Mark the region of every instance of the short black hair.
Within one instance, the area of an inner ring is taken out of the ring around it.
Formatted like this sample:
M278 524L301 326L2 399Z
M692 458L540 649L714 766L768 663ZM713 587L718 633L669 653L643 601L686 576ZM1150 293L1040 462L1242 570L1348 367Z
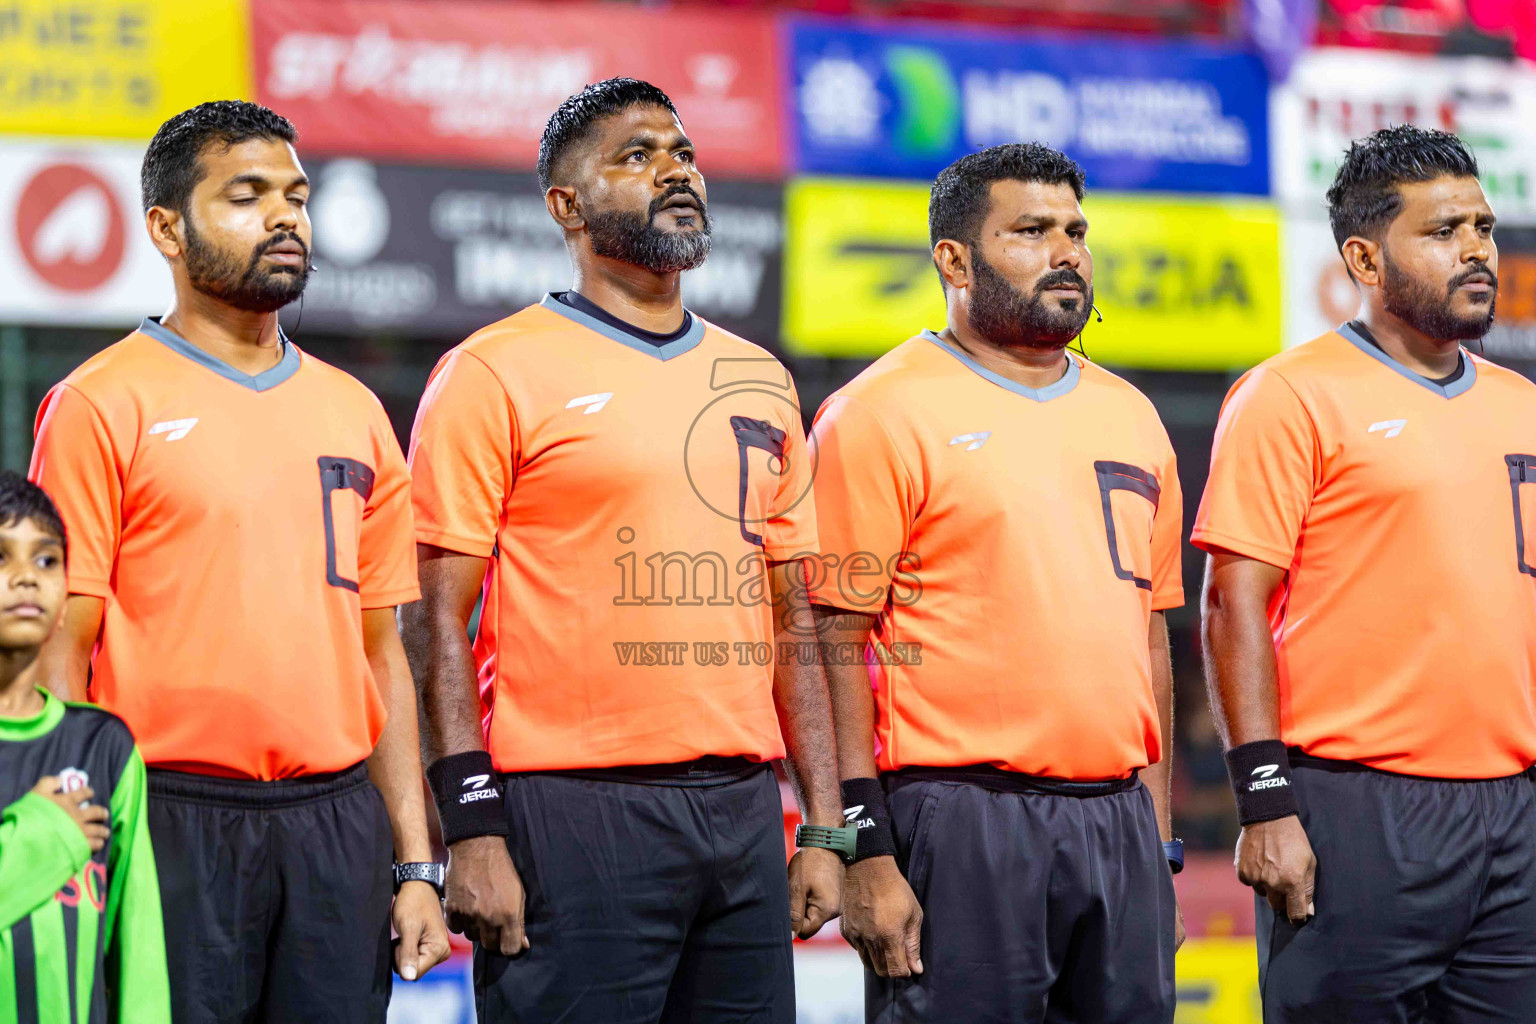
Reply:
M548 120L541 136L537 166L541 189L547 191L553 182L556 166L570 149L589 135L594 124L603 118L623 112L636 105L655 105L665 109L681 120L673 101L659 88L647 82L627 77L615 77L588 85L562 102Z
M1332 231L1339 249L1351 236L1374 237L1397 217L1404 203L1399 187L1406 183L1423 182L1442 177L1478 177L1479 169L1475 156L1455 134L1406 124L1382 129L1352 142L1326 195Z
M146 150L141 169L141 194L144 211L157 206L185 213L192 191L203 176L198 159L209 145L220 144L227 148L252 139L277 140L293 143L298 135L290 121L266 107L241 100L224 100L203 103L174 115L160 126Z
M67 563L67 533L60 513L46 491L14 471L0 469L0 528L14 526L29 520L46 532L54 534L60 542Z
M963 156L940 172L931 189L929 210L930 248L945 237L969 245L977 244L982 225L990 209L990 188L994 182L1008 180L1069 185L1080 202L1086 194L1084 171L1076 162L1062 153L1043 144L1031 142L999 145Z

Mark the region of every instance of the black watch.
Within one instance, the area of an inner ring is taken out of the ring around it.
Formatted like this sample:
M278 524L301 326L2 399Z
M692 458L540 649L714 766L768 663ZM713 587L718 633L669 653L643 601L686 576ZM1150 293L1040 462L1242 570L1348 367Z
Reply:
M444 886L445 870L444 865L434 862L416 862L402 863L396 862L393 866L394 891L397 895L402 884L409 881L423 881L432 885L441 899L444 895Z
M1178 874L1183 870L1185 861L1184 854L1184 844L1178 839L1162 842L1164 854L1172 874Z

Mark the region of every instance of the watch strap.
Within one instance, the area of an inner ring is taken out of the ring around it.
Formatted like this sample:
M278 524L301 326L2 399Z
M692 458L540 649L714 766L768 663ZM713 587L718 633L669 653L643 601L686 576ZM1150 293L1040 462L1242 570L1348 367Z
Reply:
M1184 845L1181 840L1174 839L1162 843L1164 854L1172 874L1178 874L1183 870L1185 861L1184 850Z
M837 852L845 862L852 863L856 857L858 842L858 830L855 826L826 827L801 824L796 826L795 843L797 847L825 848Z
M444 868L442 864L434 862L412 862L400 863L396 862L393 869L394 879L394 889L397 894L401 886L408 881L423 881L431 884L441 897L444 889Z

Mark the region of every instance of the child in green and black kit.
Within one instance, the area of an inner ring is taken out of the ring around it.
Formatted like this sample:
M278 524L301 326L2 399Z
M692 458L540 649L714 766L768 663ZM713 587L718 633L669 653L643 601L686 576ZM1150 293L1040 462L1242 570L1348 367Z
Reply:
M14 473L0 471L0 1024L169 1024L170 1007L159 890L146 819L145 768L130 731L117 717L95 706L65 703L34 684L40 647L56 623L66 600L66 536L59 513L45 492Z

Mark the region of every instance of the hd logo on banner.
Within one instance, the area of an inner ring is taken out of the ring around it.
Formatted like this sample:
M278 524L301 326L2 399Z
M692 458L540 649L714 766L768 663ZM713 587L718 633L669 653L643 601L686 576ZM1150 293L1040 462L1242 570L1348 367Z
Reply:
M1266 73L1256 55L1204 44L1034 36L885 27L799 18L791 23L792 106L797 168L811 173L928 178L964 153L1002 143L1035 140L1063 150L1084 166L1090 188L1264 194L1269 191Z
M1082 338L1089 358L1112 365L1181 370L1245 369L1280 350L1281 330L1278 213L1271 204L1255 200L1188 199L1093 193L1082 204L1090 225L1088 241L1095 263L1093 286L1104 323L1090 322ZM925 184L806 178L789 186L786 204L789 231L785 273L784 338L789 352L844 357L874 357L926 328L941 329L946 319L941 284L931 261L927 228L928 188Z
M241 0L14 0L0 5L0 134L61 135L148 139L170 115L204 100L250 97L251 89L246 4Z

